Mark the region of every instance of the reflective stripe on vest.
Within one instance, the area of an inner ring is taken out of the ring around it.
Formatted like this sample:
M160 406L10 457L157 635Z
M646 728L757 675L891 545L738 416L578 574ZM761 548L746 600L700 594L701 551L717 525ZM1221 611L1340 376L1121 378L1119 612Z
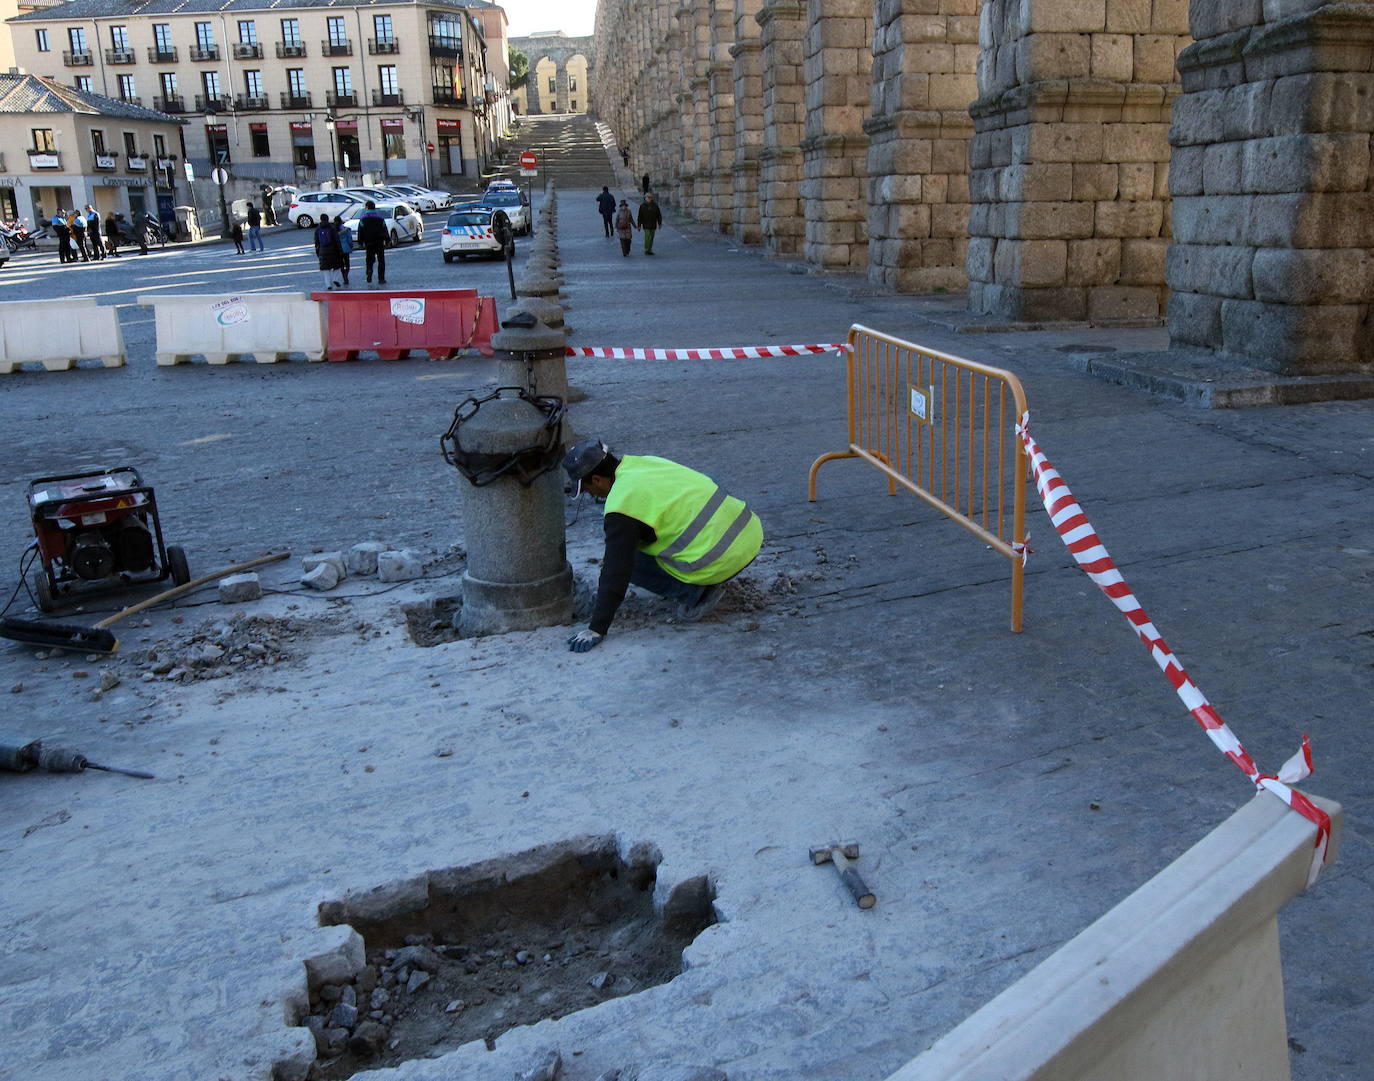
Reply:
M694 583L722 582L747 566L757 554L762 542L762 528L757 518L741 501L727 494L707 476L662 458L626 455L619 466L605 509L606 513L622 513L646 524L655 531L656 540L641 550L655 557L664 570L681 580Z

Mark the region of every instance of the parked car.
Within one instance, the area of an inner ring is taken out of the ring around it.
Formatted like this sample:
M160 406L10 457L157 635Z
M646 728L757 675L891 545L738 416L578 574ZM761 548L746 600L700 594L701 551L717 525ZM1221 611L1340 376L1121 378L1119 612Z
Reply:
M443 209L452 205L453 197L450 192L409 184L396 184L390 186L404 193L408 193L412 198L408 200L417 203L422 210L429 209Z
M349 213L362 208L365 199L355 194L340 190L299 193L290 204L286 213L288 219L299 228L308 228L317 224L322 214L327 214L332 218L341 215L347 217Z
M468 204L451 210L441 234L441 249L444 262L451 263L455 259L465 259L467 255L486 255L501 256L504 247L496 235L500 232L499 219L506 216L503 210L478 204ZM508 216L504 227L510 229Z
M421 216L410 204L397 201L377 202L376 210L386 219L388 230L388 246L393 247L403 241L419 242L424 237L424 228ZM360 202L357 208L345 217L344 227L352 231L356 240L357 232L362 214L365 210L364 204Z
M498 188L493 185L489 188L480 201L482 205L504 210L510 219L511 226L518 235L528 235L531 230L531 219L529 203L525 193L512 185L510 188Z

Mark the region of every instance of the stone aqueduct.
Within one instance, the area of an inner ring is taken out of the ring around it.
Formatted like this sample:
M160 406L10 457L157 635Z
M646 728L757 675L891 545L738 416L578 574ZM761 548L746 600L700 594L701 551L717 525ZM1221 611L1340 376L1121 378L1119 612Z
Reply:
M596 23L597 72L591 103L671 204L722 231L824 270L865 271L871 280L905 292L967 291L969 311L998 322L1167 320L1172 345L1286 374L1372 371L1370 302L1374 287L1374 167L1374 0L792 0L600 0Z

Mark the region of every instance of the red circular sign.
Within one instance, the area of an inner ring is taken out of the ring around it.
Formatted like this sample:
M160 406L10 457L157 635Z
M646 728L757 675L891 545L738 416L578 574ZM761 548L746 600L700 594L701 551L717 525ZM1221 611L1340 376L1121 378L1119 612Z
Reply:
M520 159L521 168L532 169L537 166L537 158L534 152L527 151L521 154Z
M433 153L435 150L435 144L431 142L426 142L426 151L429 153Z

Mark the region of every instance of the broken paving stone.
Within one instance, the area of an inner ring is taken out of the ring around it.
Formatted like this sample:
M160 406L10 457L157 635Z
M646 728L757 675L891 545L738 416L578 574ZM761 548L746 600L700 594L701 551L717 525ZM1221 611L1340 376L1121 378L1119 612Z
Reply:
M332 1028L343 1028L350 1029L357 1023L358 1017L357 1007L340 1001L332 1009L327 1019L328 1026Z
M108 691L118 687L122 681L118 674L111 670L106 670L102 672L99 685L101 691Z
M317 564L303 574L301 580L304 585L318 590L325 591L335 588L339 583L341 576L332 564L325 562Z
M22 693L24 689L24 685L20 682L11 686L10 693L17 694Z
M460 1011L465 1007L466 1003L460 999L456 999L449 1002L445 1007L445 1012L452 1014Z
M603 971L595 974L588 979L588 984L597 990L602 990L613 983L614 979L613 975L608 972Z
M228 576L218 582L218 596L221 603L228 604L251 602L261 598L262 590L260 576L252 572Z
M406 983L406 990L408 994L413 994L426 985L432 978L429 973L421 971L413 971Z
M387 583L410 581L421 577L423 568L417 553L407 550L382 552L378 555L377 572L379 581Z
M418 969L429 972L437 971L441 963L441 959L432 949L425 945L412 945L396 950L394 958L388 964L389 969L398 970L408 966L413 969Z
M378 569L378 555L388 550L388 546L378 541L364 541L351 547L346 554L345 559L346 570L349 575L368 576L376 574Z
M539 1065L521 1075L520 1081L555 1081L562 1069L562 1061L560 1053L555 1050L547 1053Z
M334 567L338 573L340 579L346 577L346 561L342 551L329 551L316 553L302 557L302 568L307 571L321 563L327 563Z
M373 1057L380 1053L388 1035L387 1029L377 1021L368 1019L360 1023L348 1043L349 1049L360 1056Z

